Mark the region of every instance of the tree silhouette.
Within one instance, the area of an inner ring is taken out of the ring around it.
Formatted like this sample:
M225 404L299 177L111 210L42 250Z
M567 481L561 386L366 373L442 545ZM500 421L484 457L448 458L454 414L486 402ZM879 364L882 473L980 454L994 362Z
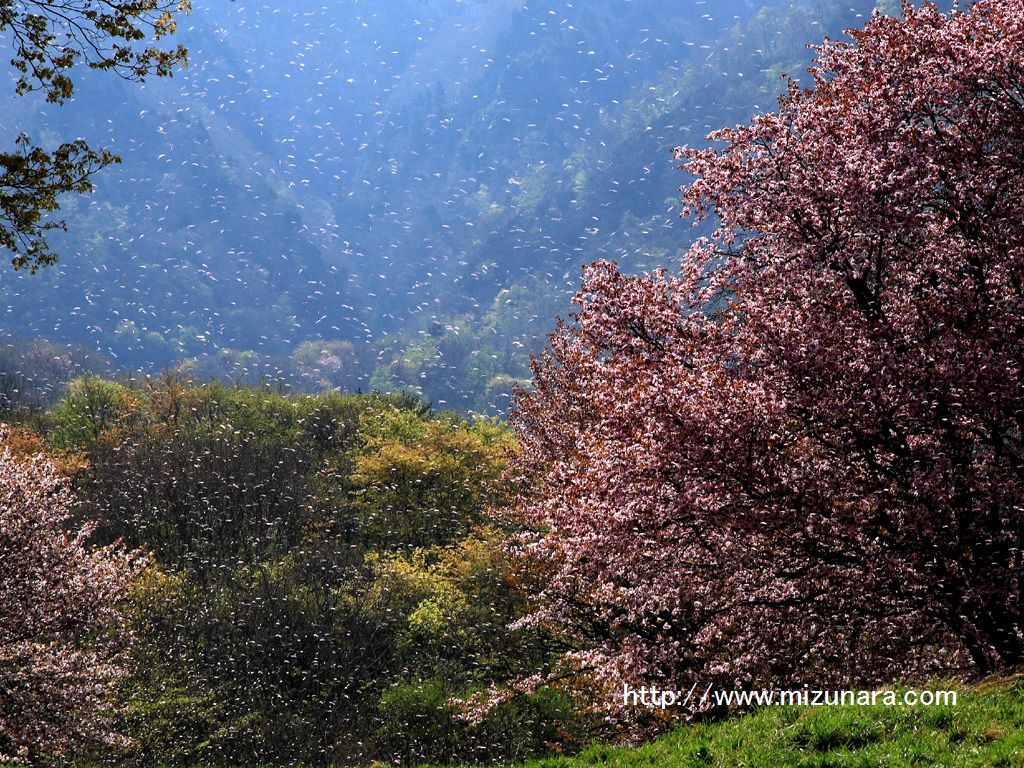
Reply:
M11 63L18 74L15 89L18 95L41 91L48 102L61 104L74 93L70 70L80 62L92 69L109 70L126 80L141 81L149 75L169 76L177 65L186 63L187 51L181 46L165 50L154 43L175 32L175 13L189 11L190 0L72 0L52 2L0 0L0 32L9 32L15 53ZM93 150L81 139L65 143L52 150L33 145L29 136L22 134L16 138L14 150L0 153L0 245L14 253L12 263L15 269L27 268L32 272L58 259L46 241L47 231L66 228L64 221L48 219L45 214L59 209L58 195L69 192L82 193L92 190L91 176L120 158L105 149Z

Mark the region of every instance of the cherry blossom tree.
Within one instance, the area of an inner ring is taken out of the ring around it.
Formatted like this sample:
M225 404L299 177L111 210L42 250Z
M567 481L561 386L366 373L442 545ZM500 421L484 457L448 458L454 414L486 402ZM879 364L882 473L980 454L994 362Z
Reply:
M777 111L711 135L712 149L677 149L677 156L695 180L684 192L684 214L699 222L716 216L718 229L690 249L678 272L629 277L607 262L587 268L573 324L559 324L545 353L534 362L534 390L519 393L513 419L523 443L517 469L524 488L513 514L527 526L519 551L545 576L530 621L550 627L575 645L564 665L607 692L603 702L609 716L629 718L637 710L622 706L621 683L701 688L682 712L708 707L700 695L706 685L870 684L936 673L986 673L1024 662L1024 542L1024 1L982 0L944 15L931 5L904 5L902 19L877 15L847 41L821 45L807 90L792 84Z
M32 760L41 756L52 758L65 756L86 743L117 741L104 709L111 686L121 675L118 659L126 639L119 630L119 603L144 561L115 547L89 548L90 526L71 526L71 495L52 462L39 453L25 458L17 449L24 441L16 439L8 428L0 427L0 759Z

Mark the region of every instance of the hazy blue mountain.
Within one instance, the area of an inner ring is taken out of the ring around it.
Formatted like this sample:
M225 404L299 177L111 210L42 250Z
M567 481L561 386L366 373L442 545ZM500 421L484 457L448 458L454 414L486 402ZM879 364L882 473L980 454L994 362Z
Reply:
M863 21L872 2L704 0L538 0L351 0L331 3L201 0L179 26L192 65L173 78L138 86L98 73L80 72L75 100L59 109L29 99L6 100L0 126L10 139L23 129L45 143L80 135L120 153L125 162L100 174L95 195L65 202L70 232L58 240L62 263L35 276L0 273L6 332L85 344L127 367L149 369L181 364L201 375L278 376L309 386L418 388L439 404L465 408L504 407L511 378L524 375L527 352L536 351L577 281L581 263L613 257L632 270L672 264L696 233L677 219L677 188L684 180L669 156L673 145L701 142L708 131L772 106L782 70L799 76L809 57L806 44Z

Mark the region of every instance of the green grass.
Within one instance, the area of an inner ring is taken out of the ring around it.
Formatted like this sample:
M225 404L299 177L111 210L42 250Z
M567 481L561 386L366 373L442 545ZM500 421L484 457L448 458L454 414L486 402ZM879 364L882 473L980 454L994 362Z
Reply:
M519 765L512 768L587 768L598 765L607 768L901 768L929 766L947 768L1024 768L1024 671L1015 677L991 681L968 688L935 684L932 689L957 688L959 697L955 706L909 707L861 706L833 707L770 707L714 723L683 726L647 744L634 748L599 746L591 748L572 758L549 758Z
M621 768L897 768L913 766L1024 768L1024 676L960 690L956 706L930 707L774 707L711 724L685 726L638 748L594 747L573 758L554 758L533 762L521 768L583 768L590 766Z

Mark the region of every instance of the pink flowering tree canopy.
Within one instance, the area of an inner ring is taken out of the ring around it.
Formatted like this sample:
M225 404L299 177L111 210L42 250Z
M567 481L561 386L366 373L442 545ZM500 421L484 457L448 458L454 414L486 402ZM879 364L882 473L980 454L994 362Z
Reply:
M41 454L27 459L16 456L9 443L11 431L0 426L0 759L29 760L43 755L51 759L66 756L85 744L117 740L104 711L112 684L120 678L119 654L126 640L119 631L119 603L142 564L140 558L113 547L96 549L87 546L92 528L72 526L72 497L54 465Z
M1024 1L984 0L949 14L905 4L902 19L876 15L848 41L821 45L807 90L792 85L777 111L711 135L718 148L676 150L694 181L684 192L684 213L699 221L715 216L719 229L690 249L678 272L629 277L607 262L587 268L574 323L559 325L544 356L534 362L534 390L519 394L513 419L523 443L518 469L525 486L514 514L527 526L519 550L547 574L530 619L560 633L575 646L563 662L601 690L609 717L631 717L612 693L625 682L687 689L696 682L733 686L869 684L938 673L986 673L1024 661L1022 596L1024 511Z

